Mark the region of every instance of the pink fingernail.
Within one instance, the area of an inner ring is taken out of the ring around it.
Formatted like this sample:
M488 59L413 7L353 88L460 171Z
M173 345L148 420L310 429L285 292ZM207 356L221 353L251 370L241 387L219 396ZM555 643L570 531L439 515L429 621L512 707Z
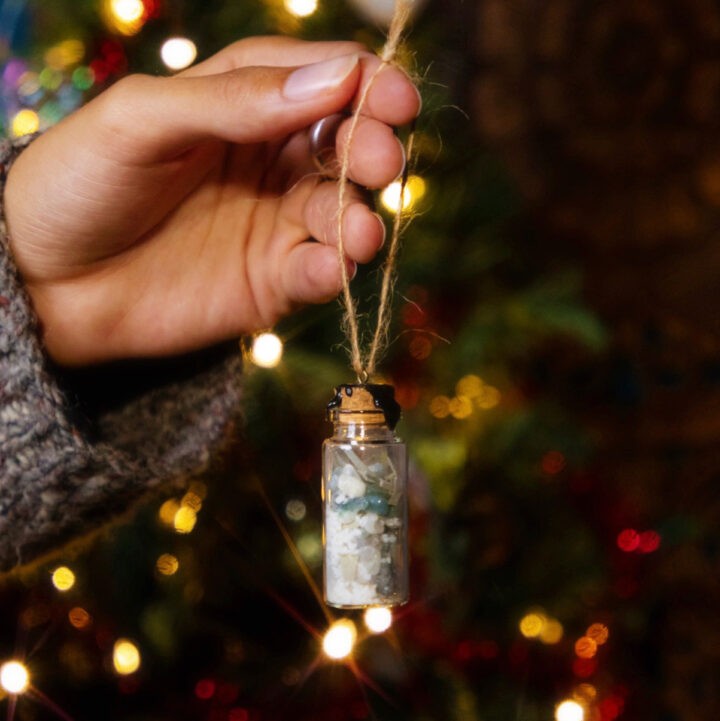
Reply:
M287 78L283 90L284 96L290 100L299 101L309 100L338 87L355 69L358 65L358 54L351 54L304 66L296 70Z
M383 235L381 242L378 249L381 249L384 245L386 240L387 232L387 228L385 223L382 217L379 213L372 213L378 220L380 224L382 229Z

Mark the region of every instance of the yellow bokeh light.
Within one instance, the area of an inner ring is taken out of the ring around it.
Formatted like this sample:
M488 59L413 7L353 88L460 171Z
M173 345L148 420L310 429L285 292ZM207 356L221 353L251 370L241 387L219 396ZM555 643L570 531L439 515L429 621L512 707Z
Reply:
M182 498L180 503L181 507L185 507L190 508L196 512L196 513L200 511L202 507L202 501L201 497L197 495L194 491L190 490Z
M139 649L133 642L127 639L118 639L114 645L113 652L113 665L117 673L121 675L129 675L136 672L139 668L141 664L141 658Z
M44 56L45 63L51 70L62 70L70 66L75 65L81 62L85 55L86 50L82 41L77 39L69 39L63 41L47 50Z
M486 385L485 384L476 398L475 401L480 408L484 410L488 410L496 407L499 403L501 398L501 394L499 390L492 386Z
M175 574L179 567L179 562L177 558L170 554L163 554L157 559L156 568L159 573L166 576L170 576Z
M190 66L195 60L197 56L197 48L194 42L188 38L180 37L173 37L165 41L161 47L160 54L163 61L168 68L172 70L181 70Z
M575 689L573 695L579 702L592 703L597 698L597 691L596 687L588 683L581 683Z
M446 418L450 413L450 399L446 396L435 396L430 402L429 409L432 416L439 419Z
M473 406L471 400L465 396L458 396L450 399L449 409L452 416L457 419L466 419L473 413Z
M322 645L324 653L331 659L340 660L346 658L351 654L354 647L357 636L357 632L354 624L349 619L341 619L332 624L332 625L325 634Z
M583 706L577 702L569 699L559 704L556 708L555 713L555 717L556 721L584 721L585 713Z
M402 194L402 210L411 210L422 198L426 192L426 183L420 176L412 175L408 179ZM390 212L396 212L400 209L401 181L395 181L384 189L381 194L380 199L384 207Z
M550 645L558 643L563 639L564 631L562 624L555 619L548 619L540 633L539 637L542 643Z
M598 646L606 643L609 637L609 629L603 623L595 623L588 627L586 632L586 636L592 639Z
M22 109L12 118L11 128L13 136L19 137L37 132L40 126L40 120L38 114L32 110L28 109Z
M27 690L30 684L30 678L28 669L24 664L16 660L11 660L4 663L0 667L0 685L7 693L15 695L20 694Z
M318 0L284 0L284 6L289 13L296 17L307 17L315 13L318 7Z
M364 622L369 631L373 633L381 633L389 629L392 624L392 613L390 609L385 607L371 607L366 610L364 616Z
M62 592L68 591L74 586L76 578L72 570L64 566L60 566L52 573L52 582L56 589Z
M175 499L169 499L163 503L160 508L158 514L160 521L166 525L173 526L176 514L180 508L180 503Z
M141 29L145 19L145 6L142 0L105 0L103 7L103 13L106 21L110 28L125 35L134 35Z
M472 399L476 398L482 391L484 384L483 380L476 375L466 375L459 380L456 385L456 392L458 396L465 396Z
M266 332L256 336L253 342L251 353L251 359L254 364L260 367L267 368L271 368L275 367L279 364L283 354L283 342L275 333Z
M547 618L544 614L537 612L532 612L527 614L520 620L519 627L521 634L527 638L536 638L540 636L544 629L547 623Z
M197 520L197 513L190 507L185 506L179 508L174 517L173 525L176 532L182 534L189 534L195 527Z

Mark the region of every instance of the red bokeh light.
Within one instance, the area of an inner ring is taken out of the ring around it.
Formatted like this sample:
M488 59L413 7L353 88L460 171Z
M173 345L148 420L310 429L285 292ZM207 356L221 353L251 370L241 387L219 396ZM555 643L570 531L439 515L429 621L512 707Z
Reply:
M215 682L210 679L201 679L196 683L195 690L195 694L198 699L207 700L211 698L215 694L216 686Z
M625 552L633 552L638 549L640 542L640 534L634 529L629 528L621 531L617 537L617 544L620 549Z
M650 553L658 550L661 544L661 538L660 534L653 530L648 530L641 533L639 537L638 550L643 553Z
M574 675L581 678L587 678L593 675L597 669L598 663L596 658L576 658L573 662L572 667Z

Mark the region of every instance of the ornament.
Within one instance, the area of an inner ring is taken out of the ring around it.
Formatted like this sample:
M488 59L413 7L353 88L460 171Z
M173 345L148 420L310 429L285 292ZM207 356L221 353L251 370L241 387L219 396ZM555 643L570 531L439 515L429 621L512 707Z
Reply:
M407 519L407 461L406 446L393 432L400 415L400 408L395 400L393 387L388 385L350 384L337 387L335 397L328 406L328 417L334 424L334 435L323 443L324 595L328 605L343 608L400 605L408 601Z
M381 26L388 26L393 18L396 6L396 0L349 0L350 5L354 8L361 17L371 22ZM412 5L412 13L416 14L421 7L425 2L425 0L413 0Z

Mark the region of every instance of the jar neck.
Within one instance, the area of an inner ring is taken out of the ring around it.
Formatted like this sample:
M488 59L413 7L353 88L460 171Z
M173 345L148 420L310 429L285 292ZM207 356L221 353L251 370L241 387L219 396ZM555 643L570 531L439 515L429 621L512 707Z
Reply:
M394 433L384 422L377 423L360 420L339 421L334 422L334 439L343 440L355 440L385 442L397 440Z

